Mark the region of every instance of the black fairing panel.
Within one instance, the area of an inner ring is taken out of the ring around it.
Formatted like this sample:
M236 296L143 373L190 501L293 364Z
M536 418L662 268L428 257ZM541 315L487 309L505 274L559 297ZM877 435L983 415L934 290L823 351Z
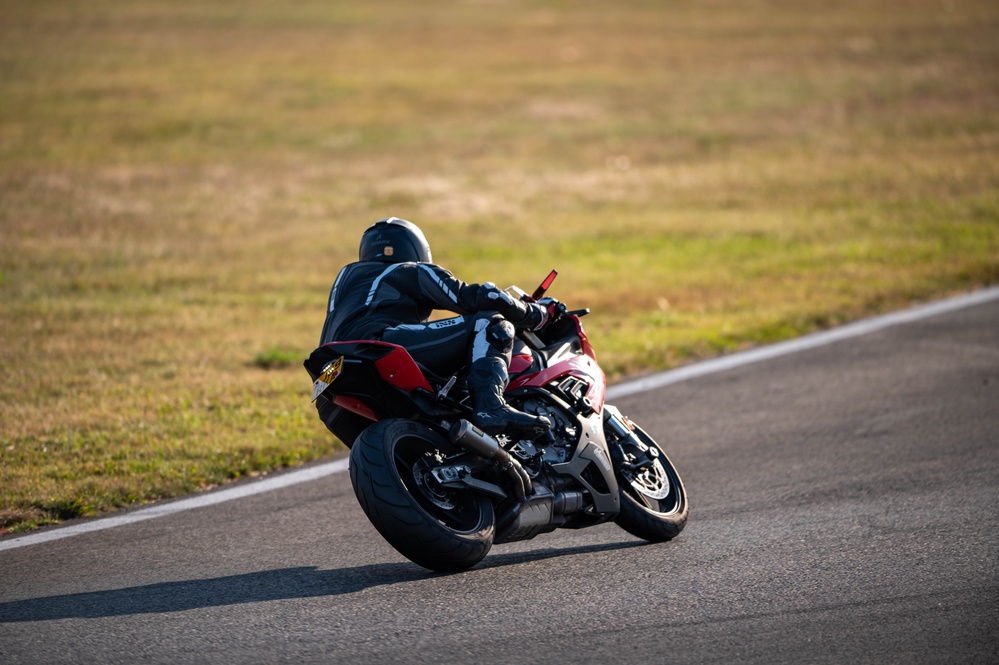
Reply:
M338 395L357 399L381 417L415 418L420 412L409 394L386 382L380 374L375 362L392 352L392 347L364 342L327 344L314 350L303 364L314 382L330 363L342 358L342 366L339 374L321 394L331 401Z
M612 516L620 510L620 500L619 489L603 431L601 415L594 414L587 418L579 417L579 421L582 426L580 436L575 453L570 460L564 463L551 465L556 472L572 476L589 491L593 501L595 510L599 513Z

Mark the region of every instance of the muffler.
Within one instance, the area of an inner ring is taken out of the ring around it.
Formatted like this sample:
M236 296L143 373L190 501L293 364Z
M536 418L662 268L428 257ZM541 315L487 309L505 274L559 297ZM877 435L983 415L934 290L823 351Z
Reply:
M520 463L503 448L497 440L476 427L466 419L460 419L450 428L449 435L451 441L472 453L484 458L496 461L499 465L500 470L506 472L512 481L514 493L520 501L524 501L533 491L531 479Z

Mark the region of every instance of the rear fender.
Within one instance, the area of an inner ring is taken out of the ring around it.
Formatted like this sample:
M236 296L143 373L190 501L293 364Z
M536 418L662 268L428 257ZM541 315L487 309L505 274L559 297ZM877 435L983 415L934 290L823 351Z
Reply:
M388 417L412 418L419 412L410 393L419 389L432 392L431 386L413 359L403 347L383 342L364 340L329 343L314 350L303 364L314 382L313 401L321 395L338 405L373 420Z

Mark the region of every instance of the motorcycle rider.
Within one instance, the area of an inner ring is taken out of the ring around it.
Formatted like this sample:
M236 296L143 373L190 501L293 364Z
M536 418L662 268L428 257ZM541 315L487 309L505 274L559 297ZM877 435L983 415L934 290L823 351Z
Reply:
M511 430L537 437L552 426L548 419L512 409L504 400L516 329L540 329L554 314L555 301L545 299L539 303L528 303L511 297L491 283L467 284L455 278L450 272L432 262L431 250L423 233L415 224L393 216L378 221L361 234L358 261L342 268L331 287L320 345L335 341L375 339L405 347L417 363L441 376L449 376L467 363L469 367L467 382L474 410L473 423L489 435ZM323 398L316 401L320 416L331 430L338 408ZM460 316L431 322L427 320L434 309L448 310Z

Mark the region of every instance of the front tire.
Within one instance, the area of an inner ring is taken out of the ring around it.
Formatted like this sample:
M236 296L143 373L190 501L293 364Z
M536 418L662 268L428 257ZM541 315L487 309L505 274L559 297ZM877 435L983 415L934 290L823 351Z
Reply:
M641 442L658 453L650 464L639 470L628 470L615 463L615 471L620 488L621 510L614 521L624 530L640 538L653 542L664 542L675 538L684 528L688 515L688 504L684 485L671 461L661 446L639 427L635 425L633 432Z
M373 525L396 550L418 565L439 572L464 570L478 563L491 549L495 531L495 519L492 506L486 498L471 492L437 487L429 475L430 469L440 464L441 456L453 452L453 447L444 436L416 422L400 419L386 419L374 423L357 437L350 453L350 477L359 503Z

